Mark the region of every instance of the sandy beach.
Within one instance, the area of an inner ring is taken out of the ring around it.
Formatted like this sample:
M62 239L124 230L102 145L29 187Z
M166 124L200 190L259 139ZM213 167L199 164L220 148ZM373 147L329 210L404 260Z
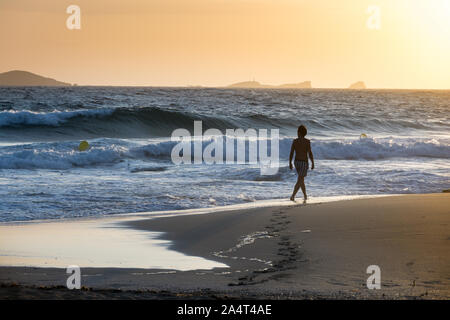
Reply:
M158 232L158 238L170 242L170 250L189 256L200 257L227 266L209 269L188 270L129 268L82 268L82 290L68 290L65 285L68 276L63 268L0 267L0 298L38 299L95 298L167 299L242 298L298 299L450 299L450 258L449 254L450 236L450 194L436 194L410 195L340 201L325 203L249 209L151 219L139 217L120 221L122 227L145 232ZM365 283L370 275L365 272L369 265L378 265L381 271L381 290L369 290Z

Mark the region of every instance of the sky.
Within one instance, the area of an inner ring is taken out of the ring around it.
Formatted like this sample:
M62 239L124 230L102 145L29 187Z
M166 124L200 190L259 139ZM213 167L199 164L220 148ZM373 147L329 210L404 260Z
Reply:
M0 71L25 70L66 82L89 85L187 86L191 85L222 86L241 81L255 80L265 84L276 84L312 81L312 87L343 88L357 81L364 81L369 88L430 89L450 89L450 0L160 0L0 0ZM80 7L80 29L68 29L66 23L71 15L65 11L72 4Z

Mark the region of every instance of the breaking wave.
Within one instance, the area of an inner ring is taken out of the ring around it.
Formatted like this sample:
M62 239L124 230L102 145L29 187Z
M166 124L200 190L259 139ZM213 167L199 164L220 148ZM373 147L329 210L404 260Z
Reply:
M179 142L171 141L155 141L143 145L120 139L98 139L91 142L91 148L83 153L77 150L78 142L67 142L41 143L0 147L0 169L58 169L63 170L78 167L86 167L104 165L111 165L129 159L148 161L159 159L171 163L171 154L174 147ZM332 141L324 140L312 140L312 147L315 159L334 160L377 160L393 158L420 157L450 159L450 144L448 139L391 139L387 138L379 139L366 138L360 139ZM279 142L279 156L281 160L288 160L292 139L283 137ZM202 150L213 141L211 140L203 141ZM246 160L248 160L249 147L247 142L245 146ZM226 149L225 138L223 141L223 152L225 161ZM272 141L268 141L268 153L271 154ZM193 146L191 142L191 154L193 159L195 155ZM281 177L270 177L276 180ZM233 141L234 146L237 142ZM234 160L236 160L236 151Z

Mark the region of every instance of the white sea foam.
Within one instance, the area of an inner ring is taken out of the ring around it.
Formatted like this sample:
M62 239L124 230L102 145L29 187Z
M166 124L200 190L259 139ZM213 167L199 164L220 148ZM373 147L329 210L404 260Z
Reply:
M119 140L101 140L91 142L91 150L80 152L76 150L77 142L47 143L19 145L0 147L0 169L68 169L76 167L83 167L96 166L104 164L110 165L126 159L163 159L169 162L172 149L178 142L164 141L150 142L143 146ZM450 145L448 139L377 139L367 138L365 139L354 139L330 141L326 140L312 140L312 148L316 159L335 160L374 160L394 158L409 158L422 157L446 159L450 159ZM280 142L280 157L285 160L288 158L292 139L283 137ZM246 173L254 176L254 179L273 181L281 179L281 172L273 176L261 177L258 171ZM229 174L240 176L239 171ZM206 141L203 145L203 148L210 142Z
M56 111L42 113L30 111L4 111L0 112L0 127L13 126L21 126L28 125L35 126L39 125L50 126L57 126L72 118L80 116L91 117L102 116L112 114L115 110L112 108L102 108L100 109L68 111Z

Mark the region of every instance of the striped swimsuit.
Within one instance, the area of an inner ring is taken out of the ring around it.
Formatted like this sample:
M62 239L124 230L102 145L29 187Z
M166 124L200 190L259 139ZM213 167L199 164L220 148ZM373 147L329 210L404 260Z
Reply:
M308 176L307 175L307 172L309 168L309 164L308 161L300 160L295 160L294 163L296 170L299 176L304 177Z

